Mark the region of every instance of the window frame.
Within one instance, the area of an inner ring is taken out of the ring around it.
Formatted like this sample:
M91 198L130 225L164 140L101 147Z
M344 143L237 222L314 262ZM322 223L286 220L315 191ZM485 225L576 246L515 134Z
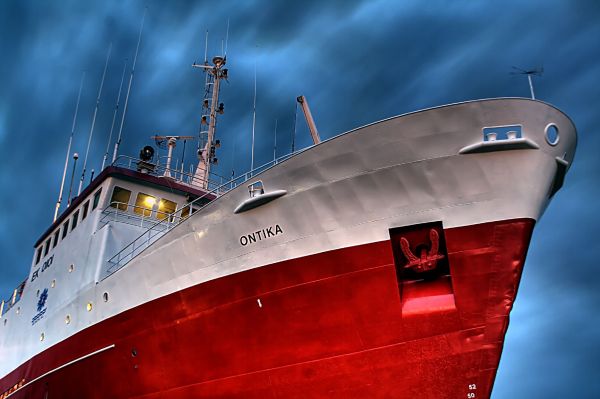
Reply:
M53 236L52 248L55 248L57 246L60 236L60 226L55 232Z
M119 186L114 185L112 193L109 206L116 209L126 212L128 209L130 201L131 201L132 191ZM125 191L129 193L128 195L127 202L115 201L114 201L115 193L116 190L120 190ZM118 202L120 202L118 204L114 204L114 202Z
M100 202L100 198L102 190L102 188L101 188L95 192L93 197L92 206L92 211L96 209L98 206Z
M45 241L44 248L44 253L43 257L46 257L48 254L50 250L51 243L51 239L50 237Z
M36 266L40 262L42 257L43 245L41 245L37 248L36 253L36 260L35 262Z
M90 201L91 200L87 200L84 204L82 208L82 216L81 221L86 220L84 219L88 216Z
M145 218L152 217L154 212L157 207L158 202L156 196L144 193L140 191L136 194L134 209L133 208L134 213L140 216ZM150 208L144 204L147 198L153 198L154 202ZM146 197L141 201L142 205L138 204L141 195Z
M73 215L71 219L71 228L70 230L72 231L78 226L80 210L78 208L73 214Z
M62 228L63 231L61 236L61 240L64 240L68 233L69 229L70 220L68 219L63 223Z
M187 218L189 217L191 213L191 209L192 205L189 203L183 206L180 211L180 217L182 220Z
M169 222L173 222L175 218L175 215L178 209L177 208L177 203L168 199L164 198L160 198L157 203L156 216L157 219L162 221L168 218ZM162 202L167 202L171 204L173 204L172 212L167 212L163 210L161 210L161 203L164 203Z

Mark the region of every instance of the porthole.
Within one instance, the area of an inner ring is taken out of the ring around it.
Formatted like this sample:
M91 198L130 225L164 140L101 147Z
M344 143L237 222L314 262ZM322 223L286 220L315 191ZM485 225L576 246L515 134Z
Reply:
M66 315L65 319L65 323L68 324L70 324L71 320L71 319L70 315Z
M70 264L68 268L68 272L70 273L74 271L74 266L75 268L74 264Z
M16 314L20 314L21 310L21 308L19 307L17 307L16 312Z
M40 293L40 292L39 288L36 293L36 297L39 297Z
M559 141L559 132L558 127L553 123L551 123L546 126L545 131L545 136L547 143L553 146L557 145Z
M109 294L106 292L104 292L103 297L104 302L108 302L109 298Z
M4 319L4 322L3 322L6 327L7 321L7 319Z
M55 288L56 284L56 280L54 278L51 283L51 288Z
M42 332L40 336L40 341L44 341L45 337L45 334Z
M92 310L93 306L91 302L88 302L86 306L87 311L90 312Z

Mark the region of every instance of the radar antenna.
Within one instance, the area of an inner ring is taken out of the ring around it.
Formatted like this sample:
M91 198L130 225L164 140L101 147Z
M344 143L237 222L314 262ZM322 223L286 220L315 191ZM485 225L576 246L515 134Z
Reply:
M531 93L531 98L535 100L535 95L533 86L532 81L532 76L542 76L543 72L543 67L538 68L529 70L527 70L514 66L511 67L515 70L509 74L514 75L527 75Z

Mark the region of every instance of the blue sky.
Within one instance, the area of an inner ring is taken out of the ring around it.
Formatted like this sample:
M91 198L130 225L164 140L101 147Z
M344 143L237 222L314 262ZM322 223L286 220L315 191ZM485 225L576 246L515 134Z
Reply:
M227 113L219 120L218 133L223 145L218 155L220 174L241 173L249 168L254 64L258 69L256 161L258 165L272 158L275 120L278 119L278 156L290 150L296 95L306 94L322 137L329 137L368 122L426 107L479 98L530 95L526 79L509 74L512 64L525 68L544 66L544 76L535 80L536 96L559 107L575 121L579 132L578 152L563 189L556 195L534 234L494 390L493 398L600 398L600 317L600 273L595 269L600 257L598 199L600 195L600 138L597 128L600 124L600 1L474 1L247 1L243 2L139 1L27 1L5 0L0 3L0 209L0 294L5 298L27 274L35 241L52 220L81 72L87 71L73 149L83 154L108 44L114 43L91 149L88 170L100 168L125 57L131 62L144 5L149 7L124 129L123 153L136 154L153 134L197 134L204 76L189 65L203 59L205 30L209 29L209 54L218 53L230 18L228 53L230 77L221 94ZM310 137L299 113L296 141L297 148L310 144Z

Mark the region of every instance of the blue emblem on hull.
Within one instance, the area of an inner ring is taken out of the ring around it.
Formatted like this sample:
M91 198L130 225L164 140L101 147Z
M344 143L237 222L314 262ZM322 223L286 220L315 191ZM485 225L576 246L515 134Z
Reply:
M48 290L49 289L45 288L40 295L37 305L37 311L40 312L41 312L45 305L48 297Z

